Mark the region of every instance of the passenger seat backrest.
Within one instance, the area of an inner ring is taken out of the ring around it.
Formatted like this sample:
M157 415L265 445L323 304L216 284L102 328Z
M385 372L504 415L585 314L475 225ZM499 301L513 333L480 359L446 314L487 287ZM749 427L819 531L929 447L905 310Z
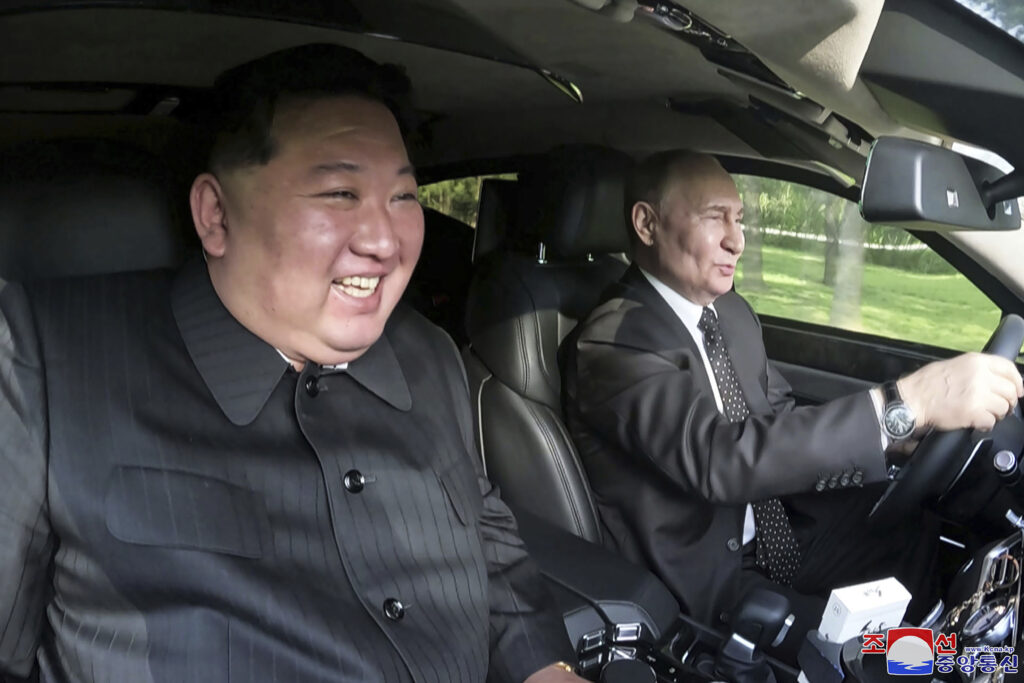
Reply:
M476 229L474 235L472 263L479 263L490 254L506 247L506 241L510 227L514 221L519 186L516 180L489 178L483 180L481 184Z
M467 329L471 343L466 358L478 411L478 436L487 471L513 507L524 508L587 540L600 541L600 529L586 478L562 418L558 347L579 321L595 307L603 290L623 274L627 264L615 253L629 249L623 209L624 178L630 162L627 156L602 148L574 147L555 150L532 173L521 176L516 227L517 235L537 235L535 255L498 250L478 262L467 308Z
M173 267L182 263L191 242L186 224L187 194L174 195L170 178L158 158L140 149L109 140L67 139L22 145L0 153L0 278L16 281Z

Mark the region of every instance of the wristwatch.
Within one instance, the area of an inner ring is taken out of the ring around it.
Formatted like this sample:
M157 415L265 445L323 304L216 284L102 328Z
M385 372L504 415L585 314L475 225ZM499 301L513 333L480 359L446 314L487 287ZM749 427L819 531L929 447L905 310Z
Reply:
M560 661L553 664L552 666L556 668L566 672L575 674L576 672L575 667L563 661Z
M881 387L883 393L884 401L881 423L882 430L886 437L893 443L905 440L913 434L916 426L916 415L902 399L896 381L887 381Z

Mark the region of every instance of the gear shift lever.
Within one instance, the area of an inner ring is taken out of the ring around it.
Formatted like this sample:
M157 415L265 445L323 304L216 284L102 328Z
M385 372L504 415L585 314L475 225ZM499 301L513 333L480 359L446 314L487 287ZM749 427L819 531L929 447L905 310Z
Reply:
M786 597L763 587L756 587L748 592L742 601L736 614L732 621L732 634L722 647L722 655L730 658L745 662L752 662L754 651L781 644L795 619L789 612L789 602Z
M763 650L770 646L777 646L782 643L794 621L787 598L766 588L757 587L749 590L741 602L731 623L733 632L720 648L715 664L715 672L727 680L738 681L774 681L774 675L763 656Z

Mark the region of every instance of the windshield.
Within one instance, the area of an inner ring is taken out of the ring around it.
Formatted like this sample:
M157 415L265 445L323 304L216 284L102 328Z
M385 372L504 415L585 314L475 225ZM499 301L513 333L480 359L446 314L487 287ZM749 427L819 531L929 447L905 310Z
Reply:
M1018 0L957 0L958 3L982 17L1020 41L1024 43L1024 4Z

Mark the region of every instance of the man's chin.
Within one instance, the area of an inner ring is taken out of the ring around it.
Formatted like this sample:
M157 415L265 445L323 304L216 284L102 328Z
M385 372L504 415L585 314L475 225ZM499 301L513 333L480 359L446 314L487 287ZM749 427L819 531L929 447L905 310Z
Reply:
M350 329L344 337L325 339L325 347L322 354L316 354L323 359L316 361L322 365L335 365L356 360L378 341L383 333L383 325L378 326L365 326L369 328L356 331Z

